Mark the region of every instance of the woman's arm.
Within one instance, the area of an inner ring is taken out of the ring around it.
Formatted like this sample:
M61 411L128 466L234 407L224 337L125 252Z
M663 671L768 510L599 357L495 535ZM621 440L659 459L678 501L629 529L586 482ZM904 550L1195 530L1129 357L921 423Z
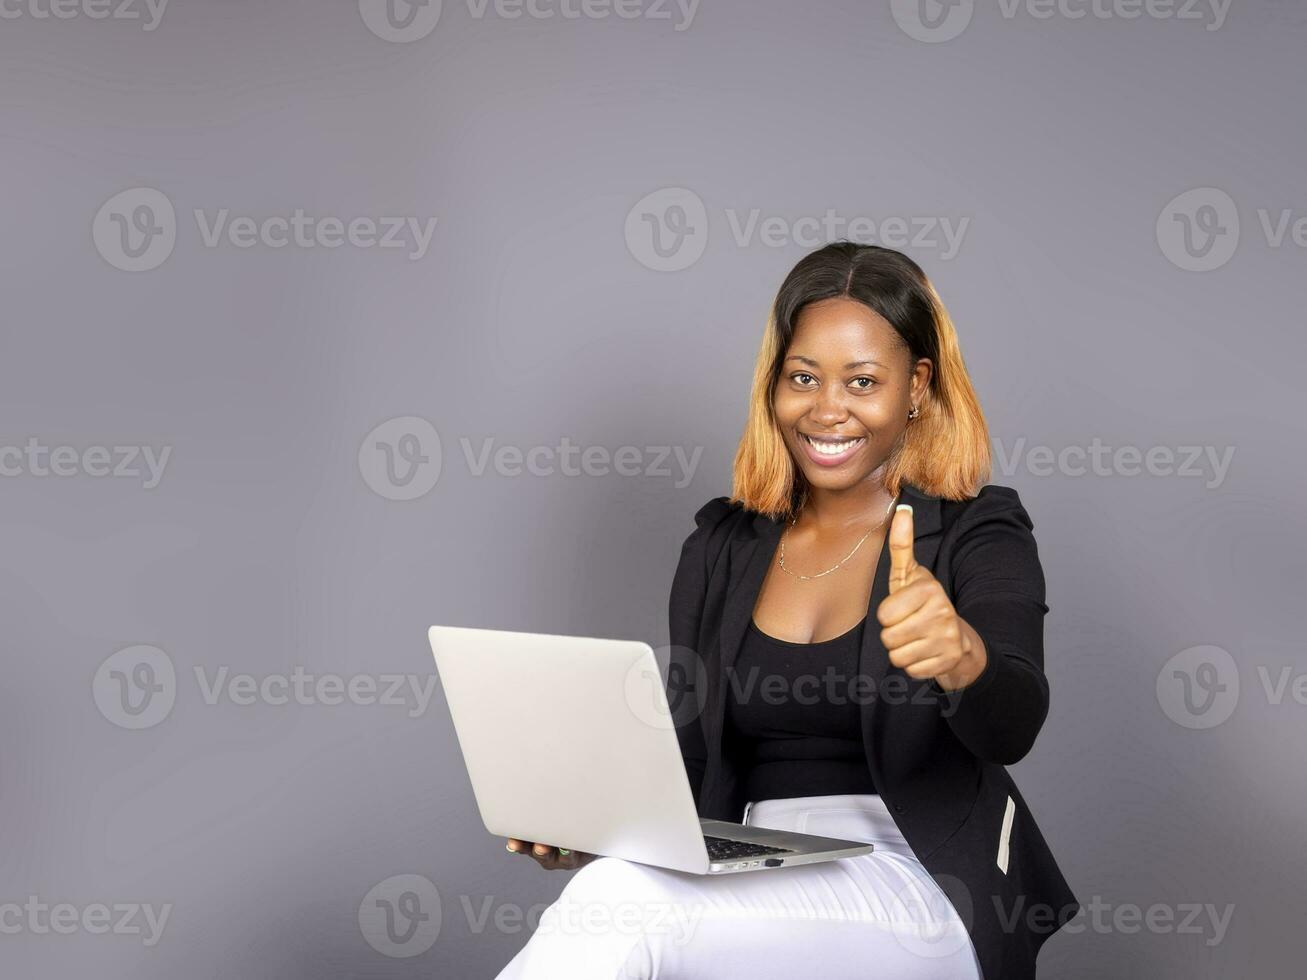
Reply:
M986 663L980 674L968 685L951 693L932 680L932 689L944 700L945 716L955 735L978 758L1006 765L1016 763L1029 752L1049 710L1049 689L1043 666L1043 619L1048 610L1045 600L1045 582L1032 530L1033 526L1014 489L987 485L967 509L952 563L952 597L957 614L983 642Z
M698 804L705 770L707 753L699 711L695 708L703 694L696 689L703 676L701 655L698 650L702 615L706 595L709 571L709 550L714 530L733 509L725 496L708 501L695 515L696 529L685 539L672 585L669 603L669 635L670 651L667 689L668 703L677 726L678 740L696 804Z

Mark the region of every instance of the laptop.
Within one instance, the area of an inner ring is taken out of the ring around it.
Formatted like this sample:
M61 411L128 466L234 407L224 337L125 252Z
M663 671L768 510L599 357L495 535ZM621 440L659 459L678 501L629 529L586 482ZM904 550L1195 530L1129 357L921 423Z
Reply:
M642 642L437 625L429 629L429 640L482 821L490 833L702 875L763 871L866 854L874 845L698 817L659 666L651 647Z

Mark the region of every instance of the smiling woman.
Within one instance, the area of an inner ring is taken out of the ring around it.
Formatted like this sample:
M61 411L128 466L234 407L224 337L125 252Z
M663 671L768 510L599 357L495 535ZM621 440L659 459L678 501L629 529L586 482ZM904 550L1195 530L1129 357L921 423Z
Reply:
M679 743L699 817L873 843L873 853L762 873L703 877L521 841L508 845L548 868L580 869L499 980L778 977L1024 980L1033 977L1037 951L1074 913L1078 905L1006 767L1028 754L1047 714L1049 693L1043 666L1044 579L1029 517L1013 489L988 485L988 431L962 359L955 329L928 277L909 257L889 249L839 241L801 259L779 289L757 358L747 422L734 462L733 493L703 504L682 550L669 601L668 703L703 706L676 722ZM560 929L560 918L635 906L630 928ZM695 927L676 939L660 924L668 914ZM833 674L842 679L814 696L810 680Z
M989 472L989 438L984 418L963 362L954 325L932 284L918 265L902 253L874 246L838 242L811 254L797 264L779 290L756 361L748 420L735 460L733 496L749 508L771 516L792 516L809 486L836 488L865 480L876 467L885 467L880 481L891 495L909 474L919 487L950 500L971 496Z

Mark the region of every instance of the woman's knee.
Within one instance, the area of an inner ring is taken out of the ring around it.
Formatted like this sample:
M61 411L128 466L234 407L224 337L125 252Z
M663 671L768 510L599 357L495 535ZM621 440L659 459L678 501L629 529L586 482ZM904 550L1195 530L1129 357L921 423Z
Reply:
M668 871L614 857L600 857L578 870L564 888L561 895L579 902L607 903L615 899L629 900L668 897Z
M686 930L680 923L677 884L666 871L607 856L587 864L572 876L555 902L546 909L531 940L501 977L516 980L651 980L666 975L661 968L672 947L687 941Z
M576 872L548 913L557 926L567 925L588 933L611 933L628 937L638 937L646 944L687 941L687 934L698 921L693 892L674 872L616 858L606 857L597 859Z

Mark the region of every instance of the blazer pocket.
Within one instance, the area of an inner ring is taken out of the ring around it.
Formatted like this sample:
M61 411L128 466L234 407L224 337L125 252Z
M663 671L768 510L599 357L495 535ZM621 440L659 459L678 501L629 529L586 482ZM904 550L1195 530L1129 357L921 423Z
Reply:
M1007 874L1009 861L1009 851L1010 839L1015 817L1015 804L1013 798L1009 795L1007 799L1001 827L996 862L1002 873Z

